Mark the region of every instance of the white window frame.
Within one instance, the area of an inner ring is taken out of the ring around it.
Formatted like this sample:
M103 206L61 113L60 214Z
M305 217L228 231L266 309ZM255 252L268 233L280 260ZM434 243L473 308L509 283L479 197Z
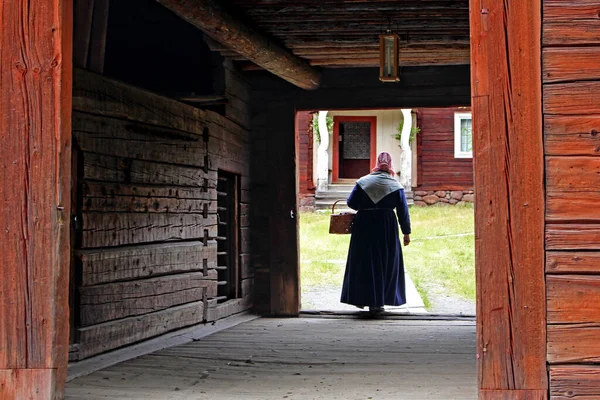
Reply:
M454 154L455 158L472 158L473 156L472 150L467 152L461 150L461 121L465 119L472 119L472 112L457 112L454 116Z

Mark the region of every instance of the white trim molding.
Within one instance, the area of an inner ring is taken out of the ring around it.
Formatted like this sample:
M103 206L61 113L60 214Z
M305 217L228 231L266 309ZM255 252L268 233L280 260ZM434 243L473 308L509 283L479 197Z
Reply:
M472 123L471 126L471 135L469 145L469 150L464 150L463 146L462 137L462 123L464 120L468 120L472 121L472 112L456 112L454 115L454 158L473 158L472 147Z

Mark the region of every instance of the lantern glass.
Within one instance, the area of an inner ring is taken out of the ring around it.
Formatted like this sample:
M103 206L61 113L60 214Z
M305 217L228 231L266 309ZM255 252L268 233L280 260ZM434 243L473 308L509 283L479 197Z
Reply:
M399 81L398 70L399 58L398 49L398 35L394 34L380 35L380 80L384 82L395 82Z

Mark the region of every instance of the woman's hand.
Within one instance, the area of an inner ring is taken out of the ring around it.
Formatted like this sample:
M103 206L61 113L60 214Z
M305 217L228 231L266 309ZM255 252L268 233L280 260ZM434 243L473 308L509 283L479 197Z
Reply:
M406 234L405 234L403 238L404 246L408 246L409 245L411 240L410 239L410 235Z

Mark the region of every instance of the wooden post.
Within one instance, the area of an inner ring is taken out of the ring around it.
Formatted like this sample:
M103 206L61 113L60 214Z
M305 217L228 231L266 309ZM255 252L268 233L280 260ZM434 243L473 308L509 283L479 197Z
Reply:
M270 103L269 108L270 123L269 127L271 134L268 140L268 157L270 190L270 213L269 217L270 245L270 255L269 259L270 271L270 314L278 316L298 316L300 309L299 261L299 251L297 191L296 154L296 141L294 133L295 115L293 105L286 103Z
M69 325L68 299L71 131L72 65L72 4L70 0L16 0L0 2L0 69L0 153L0 238L2 259L0 263L0 399L62 399L68 356Z
M541 97L541 0L516 2L507 0L470 0L472 80L472 98L474 129L474 162L476 197L475 205L476 215L477 321L477 352L480 399L547 399L548 381L546 367L546 308L544 274L544 176Z

